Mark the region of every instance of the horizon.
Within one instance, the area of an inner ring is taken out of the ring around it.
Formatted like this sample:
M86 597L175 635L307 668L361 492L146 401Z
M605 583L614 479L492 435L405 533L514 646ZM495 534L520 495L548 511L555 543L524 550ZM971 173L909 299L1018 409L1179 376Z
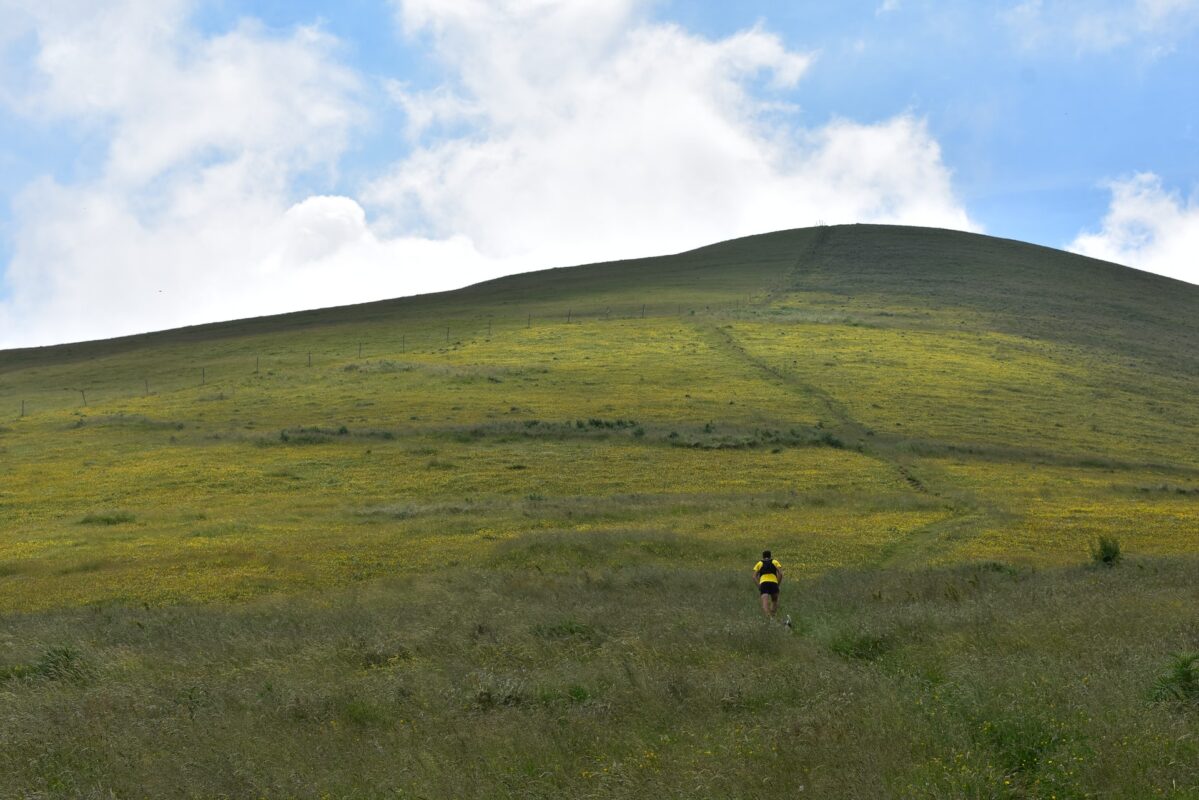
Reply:
M483 279L460 287L412 294L366 300L356 303L316 306L271 314L262 314L226 319L214 319L187 325L143 331L96 339L86 339L0 349L0 353L66 347L169 333L173 331L266 319L300 313L333 311L380 303L410 300L441 294L451 294L515 277L562 270L583 269L630 261L651 260L681 256L745 239L783 234L820 227L836 228L868 227L905 228L944 233L960 233L1040 248L1045 248L1064 255L1075 255L1120 268L1171 281L1178 279L1140 269L1026 241L970 231L924 226L877 223L824 224L756 233L707 243L685 250L667 253L657 253L602 262L591 262L534 268ZM1180 281L1189 286L1196 285Z
M1199 0L1081 3L1028 0L961 9L941 3L889 0L776 8L764 0L737 5L640 0L364 1L336 6L256 0L178 0L89 8L0 0L8 25L0 42L0 348L50 345L445 291L520 272L679 252L744 236L823 224L905 224L970 231L1073 252L1199 284L1198 90L1190 78L1199 64Z

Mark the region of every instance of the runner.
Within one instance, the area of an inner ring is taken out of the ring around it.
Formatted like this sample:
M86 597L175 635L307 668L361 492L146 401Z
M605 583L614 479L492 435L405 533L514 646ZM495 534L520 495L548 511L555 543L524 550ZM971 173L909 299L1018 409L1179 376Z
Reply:
M762 559L755 564L753 570L755 585L759 588L762 611L767 618L773 620L778 609L779 591L783 576L781 563L773 558L769 549L762 552Z

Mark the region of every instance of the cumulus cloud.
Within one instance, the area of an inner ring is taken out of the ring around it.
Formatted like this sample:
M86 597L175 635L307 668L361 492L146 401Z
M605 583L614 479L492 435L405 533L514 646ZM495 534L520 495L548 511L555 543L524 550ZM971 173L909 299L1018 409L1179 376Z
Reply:
M433 236L462 232L488 256L512 257L522 253L531 263L552 264L677 250L748 233L827 222L876 221L974 228L955 196L937 144L921 120L908 114L868 125L842 119L821 127L803 127L798 110L782 102L815 62L812 54L792 51L772 33L758 27L718 40L704 39L673 25L645 21L634 2L521 0L406 0L396 7L407 34L428 41L450 77L433 92L399 92L402 103L426 128L455 132L425 143L371 186L365 197L397 223L418 218Z
M957 199L937 144L920 118L909 114L867 123L845 119L809 126L791 102L816 59L759 27L714 40L648 18L645 0L408 0L394 6L409 46L427 48L445 79L420 91L394 80L386 87L408 116L408 135L396 134L397 161L352 197L302 193L296 187L331 185L358 126L371 118L363 98L366 79L341 63L339 43L316 27L274 34L249 20L220 35L203 35L190 22L191 0L24 3L0 0L0 10L33 46L26 68L7 76L1 99L19 115L73 125L104 145L102 159L73 180L47 176L24 188L13 201L13 257L5 273L7 296L0 304L0 347L87 338L444 289L523 269L674 251L744 234L824 222L875 221L975 228Z
M1060 47L1064 43L1072 44L1077 53L1106 52L1128 47L1136 47L1149 57L1158 57L1172 50L1179 42L1199 25L1199 0L1049 0L1025 0L1004 10L1000 15L1025 48Z
M414 267L450 260L466 269L484 264L459 238L432 243L403 237L380 240L368 228L362 208L351 198L314 197L295 204L292 187L299 176L332 174L355 126L366 117L358 98L362 80L337 62L337 43L316 28L299 28L284 36L272 36L250 21L221 36L202 37L189 26L187 2L64 2L8 7L38 39L26 81L9 93L11 107L31 119L69 120L107 141L105 156L89 180L67 185L46 177L25 188L13 201L15 254L4 275L8 296L0 306L0 346L72 340L380 298L444 286Z
M1081 254L1135 267L1193 283L1199 284L1199 198L1187 198L1164 187L1159 177L1151 173L1142 173L1110 185L1112 196L1109 209L1098 231L1081 233L1068 248Z

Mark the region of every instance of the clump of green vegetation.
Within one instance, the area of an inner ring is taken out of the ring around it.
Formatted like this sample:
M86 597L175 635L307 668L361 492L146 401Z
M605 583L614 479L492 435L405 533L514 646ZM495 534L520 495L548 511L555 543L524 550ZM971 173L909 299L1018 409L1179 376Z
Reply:
M1172 701L1199 710L1199 652L1185 652L1173 655L1166 672L1158 680L1154 686L1152 694L1154 701Z
M1120 544L1117 538L1106 536L1100 536L1091 548L1091 558L1095 564L1110 568L1116 566L1122 559L1122 553Z
M279 441L285 444L303 445L318 444L325 444L333 441L334 436L341 435L338 431L332 431L319 428L300 428L292 430L284 429L280 431Z
M45 651L37 661L31 664L0 667L0 683L14 679L40 679L52 681L84 682L94 675L92 666L77 649L69 647L54 647Z
M837 633L829 642L830 650L843 658L851 660L873 661L879 659L893 649L896 643L893 637L866 632L850 630L844 630Z
M566 619L554 623L537 625L533 627L532 632L539 637L551 640L576 640L594 644L603 641L603 633L595 626L572 619Z
M113 511L109 512L104 512L87 514L80 520L80 524L87 525L102 525L111 526L131 523L135 521L135 515L126 511Z
M345 702L341 709L342 716L350 724L360 728L366 728L383 725L392 719L387 709L368 699L358 698L351 698Z

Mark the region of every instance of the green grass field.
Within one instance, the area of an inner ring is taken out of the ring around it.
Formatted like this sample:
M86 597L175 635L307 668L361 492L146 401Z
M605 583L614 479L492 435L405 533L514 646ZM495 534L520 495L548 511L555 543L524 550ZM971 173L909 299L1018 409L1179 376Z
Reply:
M839 226L765 234L674 256L519 275L455 292L90 343L0 353L0 798L746 797L1199 798L1199 600L1199 288L1043 248L968 234L878 226ZM784 563L791 630L762 621L748 570L766 546ZM1100 536L1118 539L1124 559L1111 568L1091 556Z

